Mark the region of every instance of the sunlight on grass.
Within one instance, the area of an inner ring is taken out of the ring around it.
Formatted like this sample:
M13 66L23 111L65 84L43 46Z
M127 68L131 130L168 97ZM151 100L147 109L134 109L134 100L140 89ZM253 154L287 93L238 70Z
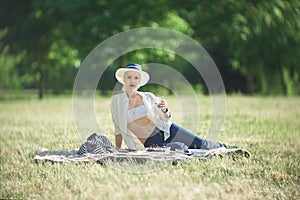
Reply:
M215 158L205 161L195 159L180 162L175 165L164 162L160 163L148 162L140 164L134 162L112 163L106 163L102 165L96 163L76 164L72 163L54 164L48 162L37 164L32 160L36 152L41 147L56 150L78 149L82 143L82 139L77 133L73 118L71 97L46 98L42 101L31 99L12 101L0 101L0 163L1 177L0 198L33 199L128 199L298 199L300 195L300 163L299 159L300 145L299 137L300 133L300 97L258 97L228 96L227 100L226 117L223 131L219 139L222 143L238 145L252 152L252 158L234 157ZM102 130L94 131L103 134L113 141L113 125L109 111L109 97L96 97L95 107L97 117ZM204 138L209 127L210 120L209 97L202 96L200 100L201 104L200 123L195 133ZM180 123L180 118L176 115L181 111L176 108L176 99L166 96L174 116L174 122ZM187 129L193 124L185 124Z

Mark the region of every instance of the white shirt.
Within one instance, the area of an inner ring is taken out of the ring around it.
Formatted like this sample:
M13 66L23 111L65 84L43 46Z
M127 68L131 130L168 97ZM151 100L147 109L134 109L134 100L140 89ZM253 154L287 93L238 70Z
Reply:
M111 113L115 128L115 135L123 134L121 135L128 148L133 149L144 149L143 145L137 138L127 127L128 98L126 93L121 93L113 96L111 102ZM164 131L164 140L168 139L170 135L170 128L172 123L170 118L165 118L163 113L162 113L160 108L158 108L156 104L160 99L150 92L138 92L139 95L141 95L143 103L147 110L148 115L156 127L163 131Z

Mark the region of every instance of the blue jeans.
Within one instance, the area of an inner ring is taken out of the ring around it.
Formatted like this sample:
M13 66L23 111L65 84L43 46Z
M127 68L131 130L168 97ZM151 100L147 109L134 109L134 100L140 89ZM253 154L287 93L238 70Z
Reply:
M168 143L175 142L181 142L188 146L189 149L213 149L223 147L226 145L220 143L202 139L199 137L195 135L173 123L170 128L170 136L165 142L164 139L164 132L158 128L157 127L147 139L144 144L145 147L149 147L152 145L164 146Z

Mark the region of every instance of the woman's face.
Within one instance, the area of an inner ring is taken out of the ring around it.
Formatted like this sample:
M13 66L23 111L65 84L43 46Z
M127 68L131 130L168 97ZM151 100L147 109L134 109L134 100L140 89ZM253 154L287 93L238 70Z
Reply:
M124 87L125 91L130 92L137 90L139 88L140 80L140 74L138 72L130 71L126 71L128 72L124 73Z

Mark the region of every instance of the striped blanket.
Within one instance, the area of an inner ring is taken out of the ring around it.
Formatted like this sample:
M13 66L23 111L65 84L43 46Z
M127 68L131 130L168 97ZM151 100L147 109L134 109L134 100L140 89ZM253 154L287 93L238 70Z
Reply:
M45 161L58 162L95 162L103 164L108 161L116 162L129 161L133 161L139 163L143 163L147 161L152 161L174 163L184 160L195 158L202 160L205 160L215 156L242 155L240 156L250 157L251 155L247 150L239 149L227 149L223 147L216 149L209 150L195 149L191 149L187 152L179 151L173 151L168 148L161 148L157 150L134 151L127 149L121 149L117 151L104 153L95 154L87 153L83 155L79 155L77 150L54 150L42 149L38 151L34 159L37 163Z
M39 150L34 158L36 162L44 161L59 162L87 162L94 161L100 163L104 163L107 161L117 162L128 161L133 161L138 163L142 163L146 161L171 162L173 163L182 160L190 159L196 157L199 159L207 159L213 156L223 156L233 154L239 154L250 158L250 154L248 151L241 149L227 149L224 147L216 149L207 150L199 149L188 149L187 146L182 143L171 143L164 147L153 146L145 149L144 151L138 151L127 149L116 149L106 136L94 133L88 137L86 142L77 150L61 150L59 151L44 149Z

